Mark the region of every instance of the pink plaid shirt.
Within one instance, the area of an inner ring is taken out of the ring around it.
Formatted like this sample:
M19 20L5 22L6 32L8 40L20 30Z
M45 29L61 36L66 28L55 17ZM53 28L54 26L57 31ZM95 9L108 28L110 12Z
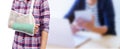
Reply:
M40 24L39 31L38 33L33 36L30 36L26 34L16 31L15 32L14 40L13 44L12 49L40 49L40 45L41 31L43 31L43 30L47 32L48 32L49 28L50 13L49 10L48 1L46 0L35 0L33 12L34 17L36 21L36 24ZM13 1L12 10L16 11L20 13L27 14L29 13L30 6L31 4L31 0L15 0Z

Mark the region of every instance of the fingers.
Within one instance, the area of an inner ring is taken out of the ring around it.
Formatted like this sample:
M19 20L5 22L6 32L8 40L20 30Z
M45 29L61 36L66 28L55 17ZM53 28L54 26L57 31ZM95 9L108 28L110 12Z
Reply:
M35 35L38 31L38 29L34 29L34 33Z
M78 27L74 25L71 25L72 31L74 35L77 31L79 31Z
M39 25L36 25L34 31L35 35L39 30Z
M41 24L37 24L35 25L39 27L40 25Z

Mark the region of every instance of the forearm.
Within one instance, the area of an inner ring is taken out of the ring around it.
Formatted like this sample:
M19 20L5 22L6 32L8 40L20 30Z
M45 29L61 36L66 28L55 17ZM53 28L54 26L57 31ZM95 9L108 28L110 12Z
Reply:
M41 43L41 45L40 49L46 49L47 41L48 37L48 33L46 31L42 31Z
M92 31L98 33L102 35L106 33L108 29L107 26L102 26L100 27L96 27L92 28Z

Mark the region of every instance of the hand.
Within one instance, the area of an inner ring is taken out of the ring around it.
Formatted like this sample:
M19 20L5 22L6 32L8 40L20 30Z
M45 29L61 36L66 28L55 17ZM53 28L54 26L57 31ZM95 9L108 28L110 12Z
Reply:
M36 34L39 30L39 26L41 25L37 24L35 25L34 34Z
M94 17L93 15L91 21L89 21L79 18L76 20L75 21L76 23L74 24L77 24L77 28L83 28L89 30L91 30L95 27L94 22Z
M92 16L92 20L91 21L87 21L82 19L77 20L76 23L78 25L77 28L80 28L81 27L94 32L98 33L102 35L106 33L108 29L108 27L107 26L103 26L97 27L94 25L94 16Z
M71 26L73 34L74 34L79 31L80 31L80 29L84 27L82 25L85 21L86 20L79 18L75 20L74 21Z
M79 31L79 29L77 25L72 24L71 26L73 34L74 34Z
M92 30L94 27L95 29L94 20L94 16L92 16L92 20L90 21L83 22L82 25L85 29Z

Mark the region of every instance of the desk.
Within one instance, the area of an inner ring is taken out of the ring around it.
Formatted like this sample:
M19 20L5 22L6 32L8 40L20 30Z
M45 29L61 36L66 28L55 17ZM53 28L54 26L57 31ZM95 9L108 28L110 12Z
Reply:
M115 36L107 35L109 36L104 36L102 39L98 40L91 40L82 45L77 48L73 48L75 49L120 49L120 38ZM72 49L72 48L68 48L57 46L53 46L47 45L47 49Z

